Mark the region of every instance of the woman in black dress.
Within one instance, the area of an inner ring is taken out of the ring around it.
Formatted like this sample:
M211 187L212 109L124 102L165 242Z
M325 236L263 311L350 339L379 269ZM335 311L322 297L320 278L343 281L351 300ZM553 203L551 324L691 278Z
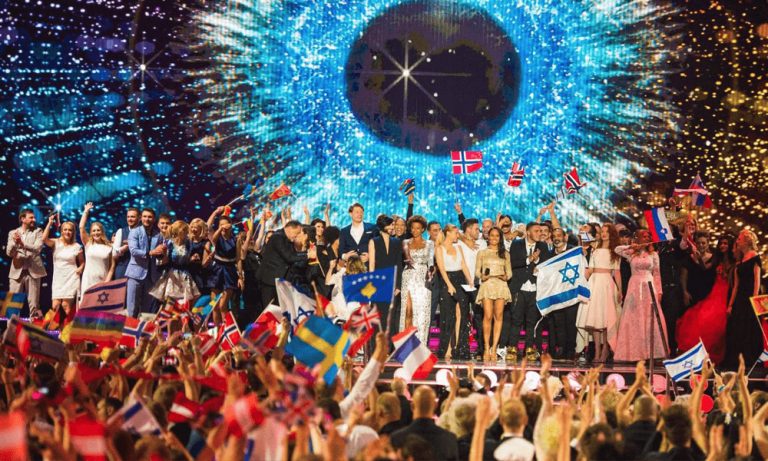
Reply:
M386 215L380 215L377 219L376 224L380 234L369 241L368 252L369 258L368 263L370 271L393 267L397 268L396 273L395 298L392 304L392 313L389 303L376 303L377 307L382 319L387 319L382 323L382 327L389 331L390 335L397 333L399 328L400 308L399 290L403 265L403 248L401 240L393 236L394 230L394 220Z
M737 260L734 278L734 283L727 309L728 317L726 332L726 356L723 366L727 369L737 369L739 354L743 354L745 363L750 364L755 362L763 350L764 340L762 329L751 305L750 298L759 294L761 269L760 258L757 252L757 240L755 234L748 230L743 230L739 235L734 246Z

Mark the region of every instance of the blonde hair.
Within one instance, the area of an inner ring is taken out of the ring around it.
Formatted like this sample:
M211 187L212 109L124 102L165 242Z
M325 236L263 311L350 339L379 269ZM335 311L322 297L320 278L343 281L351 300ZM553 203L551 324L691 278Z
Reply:
M184 239L188 238L189 230L189 225L185 222L181 220L177 220L171 225L170 230L170 237L176 246L180 246L184 243Z
M746 239L750 249L757 252L758 246L758 242L757 237L755 233L748 229L744 229L740 232L739 236Z
M199 218L195 218L190 221L189 226L190 228L194 226L199 224L201 227L201 232L200 236L203 240L207 234L207 224L203 219Z
M92 232L89 233L89 243L95 243L107 245L111 245L111 243L106 237L106 233L103 225L100 221L96 221L91 224L91 231L94 226L98 227L101 231L101 236L99 240L97 240L93 237Z
M351 256L347 259L346 266L346 273L351 275L352 274L357 274L362 273L367 271L365 264L360 258L359 256Z
M74 223L70 221L66 221L61 224L61 237L60 237L65 244L69 244L76 243L76 239L75 235L76 227ZM72 236L70 241L65 241L63 235L63 231L65 226L71 226L72 230Z

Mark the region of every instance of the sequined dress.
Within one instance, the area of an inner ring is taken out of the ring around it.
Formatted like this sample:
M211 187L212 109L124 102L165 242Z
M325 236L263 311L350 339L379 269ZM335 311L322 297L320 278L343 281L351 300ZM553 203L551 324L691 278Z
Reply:
M410 295L412 306L412 321L417 330L417 336L423 344L428 344L429 330L431 319L431 291L425 285L428 268L434 265L434 245L432 241L425 241L425 247L418 249L409 248L413 239L408 239L403 242L410 254L411 264L405 266L402 276L400 322L400 332L405 329L407 299Z

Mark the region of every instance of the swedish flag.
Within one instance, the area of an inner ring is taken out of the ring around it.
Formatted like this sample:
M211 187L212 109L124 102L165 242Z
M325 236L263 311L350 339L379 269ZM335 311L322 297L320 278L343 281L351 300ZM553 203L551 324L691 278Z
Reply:
M363 303L378 302L390 303L394 297L395 286L396 282L396 272L397 268L395 266L370 272L344 276L342 279L344 299L348 302L359 302Z
M9 318L14 315L19 315L23 307L26 300L27 294L25 293L4 292L0 292L0 299L2 299L2 303L0 306L0 317Z
M311 368L317 367L321 376L326 383L333 383L349 347L349 337L347 333L327 318L316 316L310 316L297 330L290 342L286 347L286 351L295 357L298 361Z

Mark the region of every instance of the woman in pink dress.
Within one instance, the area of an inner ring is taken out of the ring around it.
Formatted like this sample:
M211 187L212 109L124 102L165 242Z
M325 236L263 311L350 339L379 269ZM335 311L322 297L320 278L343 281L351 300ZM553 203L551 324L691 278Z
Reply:
M677 322L676 335L679 351L685 351L695 346L701 338L712 362L720 364L725 356L725 340L727 317L727 308L729 285L735 263L732 251L733 241L731 237L725 236L718 241L717 252L712 259L712 264L716 266L716 277L715 282L709 294L689 309L685 313Z
M660 304L662 289L659 268L659 257L652 245L649 231L643 229L636 232L636 243L628 246L617 246L615 251L630 262L632 273L625 296L623 308L615 333L608 338L616 361L635 361L650 359L651 322L653 322L654 358L664 358L668 355L661 339L667 337L665 320ZM652 314L652 296L656 297L660 322ZM649 293L648 281L652 282L655 293Z

